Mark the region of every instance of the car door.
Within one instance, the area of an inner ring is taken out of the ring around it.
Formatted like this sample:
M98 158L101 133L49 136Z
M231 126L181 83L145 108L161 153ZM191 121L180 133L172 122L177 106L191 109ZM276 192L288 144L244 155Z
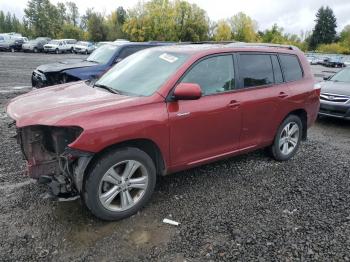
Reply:
M288 88L283 82L283 78L277 55L265 53L242 52L237 55L237 60L239 75L239 86L240 90L236 94L236 98L241 104L242 116L242 131L240 139L240 148L259 147L270 142L274 138L276 127L279 123L277 118L280 108L280 104L288 94Z
M204 162L217 157L234 152L239 147L239 139L241 128L241 111L239 105L235 99L234 92L236 85L233 61L233 56L230 54L212 56L202 59L191 67L179 81L183 83L196 83L201 87L202 93L202 97L197 100L182 100L170 102L167 104L169 116L170 134L170 149L171 161L173 166L182 165L191 165Z

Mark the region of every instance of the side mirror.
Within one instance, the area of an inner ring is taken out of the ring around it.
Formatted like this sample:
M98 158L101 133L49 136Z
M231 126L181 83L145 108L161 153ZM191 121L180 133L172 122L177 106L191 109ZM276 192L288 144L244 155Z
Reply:
M323 80L327 81L328 80L332 77L329 76L325 76L324 78L323 76Z
M177 100L194 100L199 99L202 95L201 89L199 85L195 83L180 83L175 87L174 94L174 98Z

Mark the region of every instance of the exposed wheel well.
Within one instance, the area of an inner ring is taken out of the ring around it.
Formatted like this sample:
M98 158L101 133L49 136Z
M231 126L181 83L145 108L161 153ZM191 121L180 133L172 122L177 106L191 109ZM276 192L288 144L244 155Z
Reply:
M153 161L155 165L156 169L158 175L163 175L165 172L166 166L165 168L165 163L163 157L159 148L152 140L146 139L135 139L133 140L123 141L123 142L112 145L95 154L93 158L92 158L85 171L88 170L101 155L106 154L110 151L113 150L124 147L134 147L139 149L143 151L149 155Z
M288 117L290 115L294 115L298 116L301 120L303 126L302 135L302 139L305 140L307 139L307 112L303 109L298 109L289 113L286 117Z

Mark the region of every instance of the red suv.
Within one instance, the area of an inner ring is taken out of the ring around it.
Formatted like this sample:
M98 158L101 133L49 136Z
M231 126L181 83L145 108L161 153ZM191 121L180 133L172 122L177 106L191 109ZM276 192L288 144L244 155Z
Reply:
M81 195L86 205L95 216L106 220L120 219L136 213L150 198L155 186L157 175L164 175L261 148L269 147L274 158L280 161L289 160L296 152L302 139L306 139L308 127L315 121L319 108L320 89L314 88L314 80L307 61L302 52L295 48L283 46L256 46L239 44L230 46L216 45L196 45L157 47L135 53L116 65L95 83L81 81L54 86L31 92L13 99L7 107L7 112L16 122L19 142L27 162L29 176L38 179L40 183L49 184L54 194L61 196Z

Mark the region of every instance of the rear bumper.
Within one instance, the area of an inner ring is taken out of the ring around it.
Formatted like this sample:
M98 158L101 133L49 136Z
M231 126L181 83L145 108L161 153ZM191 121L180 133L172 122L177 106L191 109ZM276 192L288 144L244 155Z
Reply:
M345 119L350 120L350 104L346 103L347 104L341 103L336 103L326 102L321 100L319 115Z

